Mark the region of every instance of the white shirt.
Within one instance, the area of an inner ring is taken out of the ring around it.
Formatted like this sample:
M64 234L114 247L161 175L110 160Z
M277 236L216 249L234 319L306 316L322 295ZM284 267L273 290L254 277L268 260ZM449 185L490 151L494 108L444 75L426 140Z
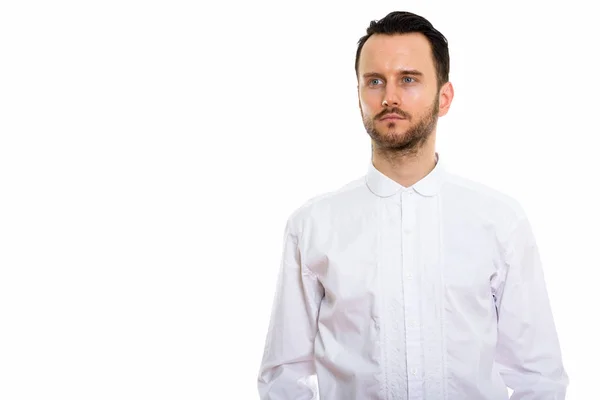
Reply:
M508 398L507 386L514 390L513 399L564 400L569 379L563 366L536 241L524 210L516 200L484 185L458 176L445 169L436 152L436 166L428 175L408 189L379 172L370 161L367 174L340 189L307 201L290 215L286 225L282 259L268 333L258 379L260 399L281 400L321 399L326 400L401 400L499 400Z

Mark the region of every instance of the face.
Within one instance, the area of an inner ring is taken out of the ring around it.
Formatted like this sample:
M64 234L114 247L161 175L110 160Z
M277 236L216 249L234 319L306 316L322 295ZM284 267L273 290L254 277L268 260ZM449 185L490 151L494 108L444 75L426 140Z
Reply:
M436 72L430 45L425 36L419 33L396 35L373 35L365 43L361 52L358 69L359 106L365 128L376 146L381 149L399 151L406 153L417 152L425 143L435 129L438 117L447 113L452 97L452 86L448 82L438 91Z

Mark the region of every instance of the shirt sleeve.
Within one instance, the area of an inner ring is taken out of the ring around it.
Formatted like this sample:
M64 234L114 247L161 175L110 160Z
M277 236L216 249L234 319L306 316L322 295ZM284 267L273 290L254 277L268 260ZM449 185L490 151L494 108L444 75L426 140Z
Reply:
M494 293L498 317L498 336L496 361L499 365L501 375L506 385L513 390L512 400L564 400L569 379L563 365L560 347L552 314L539 252L530 223L526 215L522 214L514 228L506 248L505 258L499 285Z
M314 358L314 341L317 330L317 321L320 304L324 294L323 289L316 276L304 265L298 244L299 238L293 223L289 219L285 229L283 250L267 336L258 378L258 389L261 400L305 400L318 399L318 392L316 382Z

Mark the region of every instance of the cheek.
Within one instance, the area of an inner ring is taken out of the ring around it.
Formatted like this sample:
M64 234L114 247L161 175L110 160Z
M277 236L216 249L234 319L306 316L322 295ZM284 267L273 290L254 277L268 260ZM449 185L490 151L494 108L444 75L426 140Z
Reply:
M413 88L408 88L403 91L402 94L403 94L402 98L405 103L412 104L418 104L423 101L424 97L425 97L423 91L418 89L417 87L411 87Z
M381 107L380 101L379 101L377 96L374 96L372 93L368 95L361 95L360 100L360 104L363 114L367 115L371 115L371 116L376 114L380 111Z
M431 96L423 90L419 90L416 88L410 88L403 92L401 108L410 113L412 113L415 115L419 115L423 110L428 109L431 105Z
M359 102L359 104L360 110L363 115L370 115L371 113L370 107L368 103L367 103L361 98Z

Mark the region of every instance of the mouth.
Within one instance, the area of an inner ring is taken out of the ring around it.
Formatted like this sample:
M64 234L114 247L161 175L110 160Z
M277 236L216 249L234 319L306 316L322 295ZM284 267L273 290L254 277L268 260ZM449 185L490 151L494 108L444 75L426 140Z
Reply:
M396 114L392 115L387 115L379 119L382 121L399 120L404 120L407 118L403 118L398 115L394 115Z

